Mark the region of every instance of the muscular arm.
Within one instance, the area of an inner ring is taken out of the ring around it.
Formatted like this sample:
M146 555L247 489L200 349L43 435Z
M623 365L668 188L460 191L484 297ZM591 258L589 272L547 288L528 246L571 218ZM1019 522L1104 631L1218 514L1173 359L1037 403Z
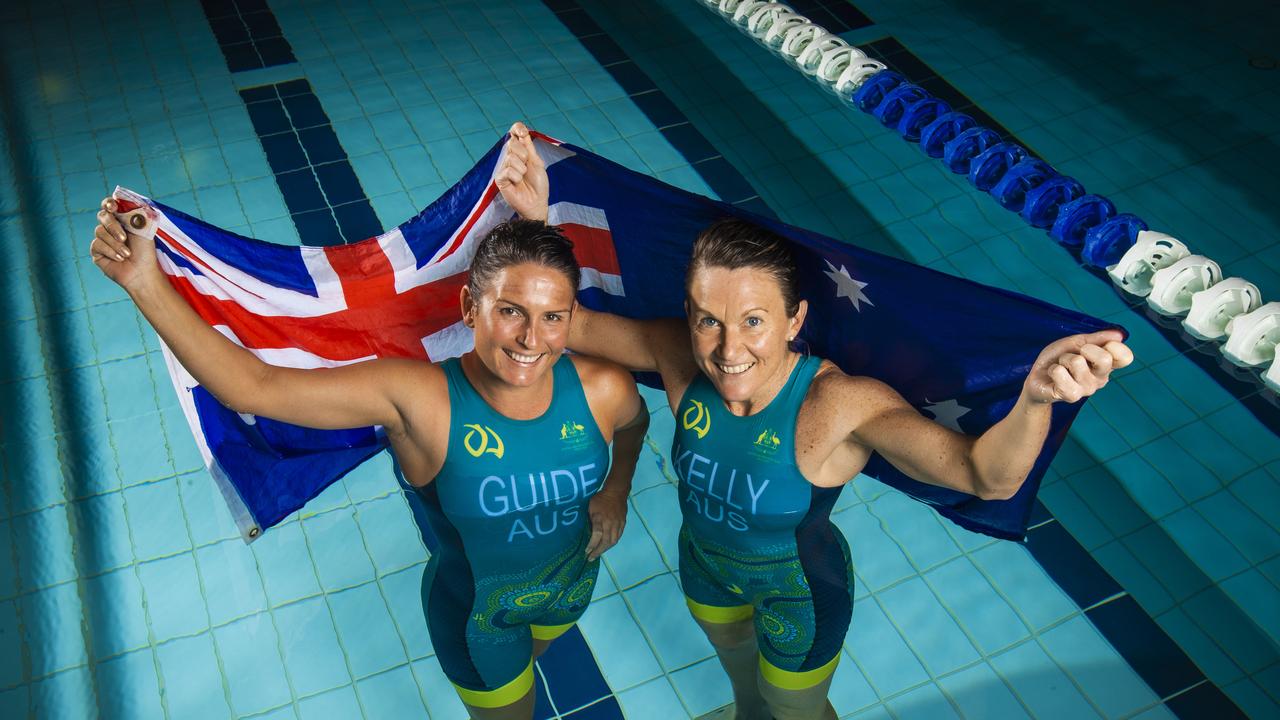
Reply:
M612 455L609 470L602 487L590 501L589 512L592 525L592 533L586 549L589 559L594 560L618 541L625 526L628 499L632 484L632 480L649 422L648 411L631 375L618 365L596 359L579 357L574 360L583 378L589 404L600 428L612 441Z
M1107 385L1112 370L1131 364L1134 355L1123 343L1123 333L1116 328L1065 337L1047 345L1034 361L1015 405L1007 415L977 438L954 432L923 417L892 389L875 379L840 377L835 394L844 396L836 412L850 421L849 440L879 452L898 469L921 481L966 492L987 499L1008 499L1018 492L1040 454L1051 424L1053 402L1076 402Z
M421 407L423 398L439 397L444 390L442 372L432 364L402 360L377 360L331 369L304 370L276 367L262 361L209 326L178 293L159 267L149 212L144 206L116 217L118 206L114 198L105 198L102 203L90 251L93 262L108 278L122 287L186 370L221 402L234 410L319 429L337 429L382 425L393 437L403 434L408 424L401 408ZM429 416L416 418L419 425L434 419Z
M392 433L402 430L403 421L390 388L427 389L432 383L428 376L439 373L432 365L404 360L377 360L331 369L303 370L273 366L262 361L206 324L158 272L155 278L128 289L131 298L184 367L221 402L237 412L259 415L307 427L334 429L382 425Z
M949 429L923 416L888 385L868 378L846 378L846 407L859 408L849 435L851 440L879 453L895 467L919 481L964 492L986 499L1007 499L1016 493L1032 468L1047 436L1051 414L1049 405L1031 403L1022 398L1007 416L977 438Z
M649 416L646 404L638 392L633 378L619 368L609 382L615 389L611 391L620 398L612 423L613 433L611 466L600 493L610 493L625 499L629 495L638 458L649 423Z
M590 310L580 306L573 314L570 329L569 347L577 352L611 361L632 371L659 372L669 393L681 393L697 372L690 346L689 331L685 320L681 318L638 320Z

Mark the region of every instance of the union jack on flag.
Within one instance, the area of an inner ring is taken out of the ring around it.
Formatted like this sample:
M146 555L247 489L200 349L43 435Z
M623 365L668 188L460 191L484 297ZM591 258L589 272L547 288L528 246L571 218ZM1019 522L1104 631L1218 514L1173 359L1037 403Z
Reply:
M696 233L717 218L736 216L754 220L794 241L810 312L801 337L815 353L831 359L849 372L882 378L928 415L965 432L978 434L1005 415L1016 399L1029 366L1043 347L1061 336L1110 327L1102 321L835 241L665 184L577 148L535 133L535 144L548 169L551 184L550 217L572 240L583 271L579 300L589 307L636 318L682 316L683 272ZM121 213L143 207L155 226L159 261L173 285L206 322L268 363L297 368L333 367L386 356L438 361L464 353L473 346L470 331L461 323L458 297L478 241L495 226L515 215L498 194L494 174L505 148L501 141L456 185L413 218L376 237L345 246L283 246L235 235L123 188L115 190ZM388 444L380 429L316 430L237 413L221 405L163 349L181 405L204 459L247 540L278 522ZM1058 404L1051 435L1031 477L1013 500L987 501L913 481L877 457L865 472L923 501L966 528L1010 539L1023 536L1039 480L1081 405Z

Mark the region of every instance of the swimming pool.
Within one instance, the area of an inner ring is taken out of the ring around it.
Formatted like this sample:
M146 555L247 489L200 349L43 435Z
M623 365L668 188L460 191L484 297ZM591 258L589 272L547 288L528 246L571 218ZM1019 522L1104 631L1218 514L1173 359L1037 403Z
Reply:
M1124 323L1140 360L1085 409L1040 492L1044 507L1025 547L963 532L875 481L858 477L832 516L851 541L859 596L832 698L842 717L1228 717L1233 705L1253 717L1280 717L1280 443L1242 401L1061 249L867 117L827 94L691 0L518 2L380 3L337 8L321 3L139 3L120 10L25 5L4 10L6 182L0 189L0 238L10 265L0 297L5 359L0 369L5 501L0 522L0 706L5 717L204 717L460 717L457 699L437 667L422 621L417 587L426 550L385 455L362 467L250 546L244 546L187 433L154 339L128 303L82 256L98 199L119 183L235 231L279 242L355 240L401 221L439 195L516 118L645 173L873 249ZM1276 178L1280 80L1267 27L1280 27L1276 9L1263 3L1216 9L1213 18L1155 3L1077 5L1071 12L1029 4L829 1L794 6L899 68L961 94L1045 159L1258 284L1267 298L1280 290ZM637 471L629 531L609 555L593 608L540 665L540 717L685 717L727 702L727 681L685 611L673 576L678 505L664 453L672 422L661 397L650 397L654 442ZM331 220L298 207L254 104L269 84L312 99L359 182L325 188Z

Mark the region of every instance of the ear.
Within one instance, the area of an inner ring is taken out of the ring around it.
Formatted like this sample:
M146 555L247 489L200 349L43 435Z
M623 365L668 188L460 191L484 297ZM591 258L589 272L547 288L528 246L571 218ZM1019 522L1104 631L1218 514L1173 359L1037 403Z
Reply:
M788 336L792 339L797 338L807 315L808 304L806 300L801 299L799 302L796 313L793 317L789 318L789 325Z
M461 311L464 325L469 328L474 328L475 322L474 317L474 313L476 309L476 300L471 294L468 286L465 285L461 288L459 298Z

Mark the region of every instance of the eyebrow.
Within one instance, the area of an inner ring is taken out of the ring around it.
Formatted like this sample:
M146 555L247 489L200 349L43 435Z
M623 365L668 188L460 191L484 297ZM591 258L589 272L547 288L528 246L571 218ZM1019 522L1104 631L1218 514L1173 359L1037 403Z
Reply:
M511 301L499 296L496 301L512 306L528 314L528 308L518 303ZM545 313L567 314L572 308L564 308L566 309L554 310L541 311Z
M691 308L698 312L702 312L710 316L715 317L715 315L700 306L697 302L690 298L689 301ZM768 310L762 307L757 306L743 311L742 315L745 316L755 312L760 312L765 314L769 314Z

